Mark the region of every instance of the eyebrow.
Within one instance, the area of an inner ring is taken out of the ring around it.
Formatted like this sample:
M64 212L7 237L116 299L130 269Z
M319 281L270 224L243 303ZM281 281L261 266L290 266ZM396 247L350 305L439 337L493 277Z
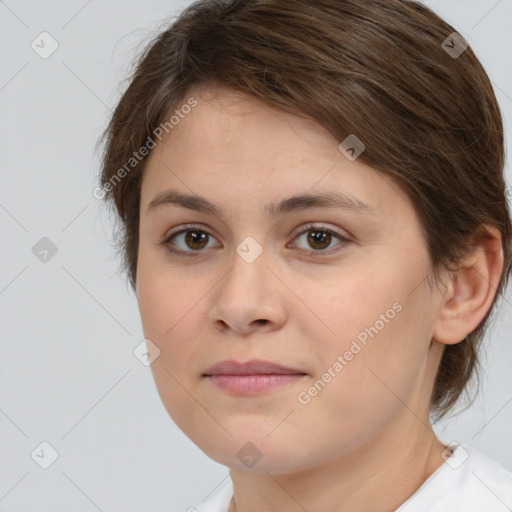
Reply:
M316 194L300 194L275 202L271 202L265 206L265 212L271 216L276 216L289 213L318 207L335 208L361 213L365 213L377 215L376 210L372 207L359 199L343 192L327 192ZM181 193L173 190L167 190L156 195L148 205L147 212L151 212L163 205L176 205L185 208L203 213L208 213L220 216L224 215L223 209L219 206L200 196Z

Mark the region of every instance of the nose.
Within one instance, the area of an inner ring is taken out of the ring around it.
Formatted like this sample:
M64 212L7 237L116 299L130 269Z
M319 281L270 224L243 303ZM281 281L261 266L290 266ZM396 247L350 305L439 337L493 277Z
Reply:
M287 313L286 301L288 297L286 293L286 287L275 274L279 275L278 266L267 251L263 250L254 260L247 258L243 251L234 251L230 269L212 290L210 320L216 330L225 333L231 331L239 336L248 335L252 332L270 332L281 328L286 321Z

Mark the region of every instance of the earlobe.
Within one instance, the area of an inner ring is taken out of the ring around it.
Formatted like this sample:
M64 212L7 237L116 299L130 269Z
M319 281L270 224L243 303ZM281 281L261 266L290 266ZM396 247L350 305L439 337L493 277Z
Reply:
M456 344L465 339L467 335L475 330L486 315L494 299L503 269L504 261L501 232L493 226L484 225L474 237L471 250L464 258L457 270L451 273L451 280L442 301L437 322L434 331L433 336L438 342L446 344Z

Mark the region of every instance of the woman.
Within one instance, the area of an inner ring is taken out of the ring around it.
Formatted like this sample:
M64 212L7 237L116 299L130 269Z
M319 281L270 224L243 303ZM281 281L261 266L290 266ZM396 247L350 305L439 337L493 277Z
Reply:
M454 406L477 369L479 347L491 312L505 288L511 269L511 223L505 195L502 118L487 75L464 38L423 4L397 0L210 0L194 3L145 50L107 128L100 188L122 219L123 262L138 300L151 366L160 397L173 420L208 456L230 468L230 482L209 501L189 510L227 512L317 510L345 511L402 510L506 511L512 509L512 474L473 447L438 439L431 426Z

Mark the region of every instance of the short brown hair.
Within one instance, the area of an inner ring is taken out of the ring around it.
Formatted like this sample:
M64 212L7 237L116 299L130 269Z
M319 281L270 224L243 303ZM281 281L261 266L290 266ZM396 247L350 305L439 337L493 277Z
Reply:
M478 349L497 299L503 294L511 269L511 224L503 175L504 149L502 118L489 78L470 46L457 56L446 49L460 43L454 29L423 4L406 0L200 0L189 6L164 30L157 35L138 58L128 88L120 100L100 141L104 143L100 185L107 203L113 207L122 225L118 242L132 289L136 290L136 281L141 180L147 158L138 159L129 170L126 165L182 102L194 85L223 86L245 93L283 111L313 119L329 130L340 142L354 133L367 149L359 156L362 162L391 177L408 195L421 221L435 281L441 268L458 263L481 224L496 226L503 236L504 268L492 305L480 325L461 342L445 347L431 398L431 410L439 420L456 402L473 376L478 377Z

